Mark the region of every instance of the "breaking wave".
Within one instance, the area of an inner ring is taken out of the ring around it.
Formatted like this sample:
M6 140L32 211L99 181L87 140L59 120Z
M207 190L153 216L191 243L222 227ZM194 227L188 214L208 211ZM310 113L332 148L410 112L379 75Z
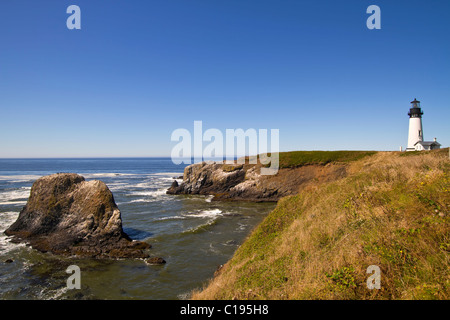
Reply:
M11 243L9 240L10 238L4 234L4 231L10 227L17 219L19 214L18 212L3 212L5 213L0 213L0 256L6 254L11 251L17 248L25 246L25 244L23 244Z
M189 217L210 218L216 218L220 216L222 216L222 210L218 209L211 209L209 210L200 210L194 213L189 213L185 215Z

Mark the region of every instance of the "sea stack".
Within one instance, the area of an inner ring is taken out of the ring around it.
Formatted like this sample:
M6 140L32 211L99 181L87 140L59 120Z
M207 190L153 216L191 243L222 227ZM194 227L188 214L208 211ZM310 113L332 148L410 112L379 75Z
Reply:
M39 251L63 255L100 258L137 258L146 259L150 257L146 251L152 246L144 242L131 240L122 228L121 214L114 200L113 194L103 182L97 180L87 181L80 175L68 173L61 173L39 178L32 186L30 196L26 205L20 213L18 218L5 232L8 236L12 236L15 242L26 242Z

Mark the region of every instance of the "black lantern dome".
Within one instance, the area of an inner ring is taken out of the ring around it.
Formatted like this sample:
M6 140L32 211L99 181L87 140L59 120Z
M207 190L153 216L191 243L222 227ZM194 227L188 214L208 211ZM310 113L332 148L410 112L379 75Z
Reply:
M416 117L421 118L423 114L423 113L420 107L420 101L418 101L415 97L414 101L411 102L411 106L410 110L408 114L410 118L412 118Z

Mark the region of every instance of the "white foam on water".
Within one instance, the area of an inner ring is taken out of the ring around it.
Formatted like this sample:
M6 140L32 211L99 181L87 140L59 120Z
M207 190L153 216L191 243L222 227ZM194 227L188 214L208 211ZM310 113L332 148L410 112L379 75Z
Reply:
M0 213L0 255L3 255L17 248L25 246L25 244L23 243L12 243L9 241L11 237L5 236L4 231L10 227L17 219L19 214L18 212L3 212L5 213Z
M155 181L145 181L147 182L143 182L135 184L130 184L130 186L137 188L149 188L154 187L155 183Z
M206 222L199 225L195 227L190 228L184 231L183 233L195 233L205 229L205 228L214 224L221 215L222 217L222 210L218 209L212 209L208 210L199 210L196 212L190 212L182 215L188 218L206 218L207 220Z
M16 206L22 205L22 206L26 204L28 202L26 201L9 201L5 202L0 202L0 205L18 205Z
M145 198L141 198L132 200L126 203L145 202L153 202L161 200L166 193L166 189L159 189L161 190L152 191L132 192L131 191L130 195L135 196L145 196Z
M206 197L205 200L206 202L210 203L214 197L213 195L210 195Z
M154 200L150 199L145 199L141 198L143 199L138 199L132 200L128 202L125 203L134 203L147 202L151 202ZM122 204L124 204L123 202Z
M186 215L190 217L209 218L215 218L221 216L222 216L222 210L218 209L211 209L209 210L201 210L194 213L190 213Z
M113 191L118 191L122 190L130 185L128 184L130 183L108 183L107 185L110 190Z
M209 219L206 223L199 225L195 227L190 228L182 232L183 234L190 233L196 233L200 231L205 229L205 228L210 226L214 224L216 220L217 219Z
M26 182L33 181L34 181L42 177L43 176L37 175L1 175L0 178L0 180L6 180L12 183Z
M160 221L173 220L186 219L186 217L184 216L180 216L176 215L178 216L172 216L157 218L153 220L156 221Z
M0 213L0 235L14 222L16 221L19 215L19 213L17 212L2 212L4 213Z
M183 231L182 234L193 233L199 232L212 225L216 222L218 218L222 216L223 214L222 210L218 209L212 209L208 210L200 210L193 212L184 213L180 215L155 218L153 221L159 221L191 219L197 219L204 222L197 225L189 228Z
M160 178L160 180L165 181L171 181L169 182L177 181L179 183L183 182L183 179L175 179L172 177L168 177L164 178Z
M161 189L150 191L134 191L130 192L131 195L136 196L143 196L156 197L167 194L166 193L166 189L164 188L165 189Z
M10 201L22 199L27 199L30 195L30 193L31 187L23 187L23 188L5 191L0 192L0 202Z
M177 176L177 177L183 175L183 173L177 172L167 172L163 173L154 173L150 175L161 176L168 176L172 177Z
M110 177L127 176L133 176L137 174L121 173L88 173L82 174L83 173L79 174L86 178L106 177Z
M39 298L45 300L57 300L61 297L69 290L67 286L65 286L55 290L48 290L45 288L40 291L38 295Z

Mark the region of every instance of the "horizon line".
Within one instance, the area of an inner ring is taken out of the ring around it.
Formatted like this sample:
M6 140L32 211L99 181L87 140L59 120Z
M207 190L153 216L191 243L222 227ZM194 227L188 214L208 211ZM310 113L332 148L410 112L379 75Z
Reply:
M28 160L61 159L155 159L159 158L172 159L172 156L52 156L48 157L42 156L35 157L29 156L31 157L0 157L0 160ZM281 153L301 151L327 151L331 152L336 151L366 151L389 152L397 152L400 150L373 150L365 149L367 150L359 149L348 149L326 150L311 149L309 150L296 150L280 151L276 153ZM194 156L188 157L177 157L174 159L194 159L197 157L193 155ZM209 159L225 159L228 157L225 155L222 157L212 157ZM245 156L238 156L234 155L235 158L241 157Z
M0 160L4 160L25 159L133 159L140 158L144 159L157 158L172 158L169 156L69 156L65 157L55 156L53 157L0 157Z

